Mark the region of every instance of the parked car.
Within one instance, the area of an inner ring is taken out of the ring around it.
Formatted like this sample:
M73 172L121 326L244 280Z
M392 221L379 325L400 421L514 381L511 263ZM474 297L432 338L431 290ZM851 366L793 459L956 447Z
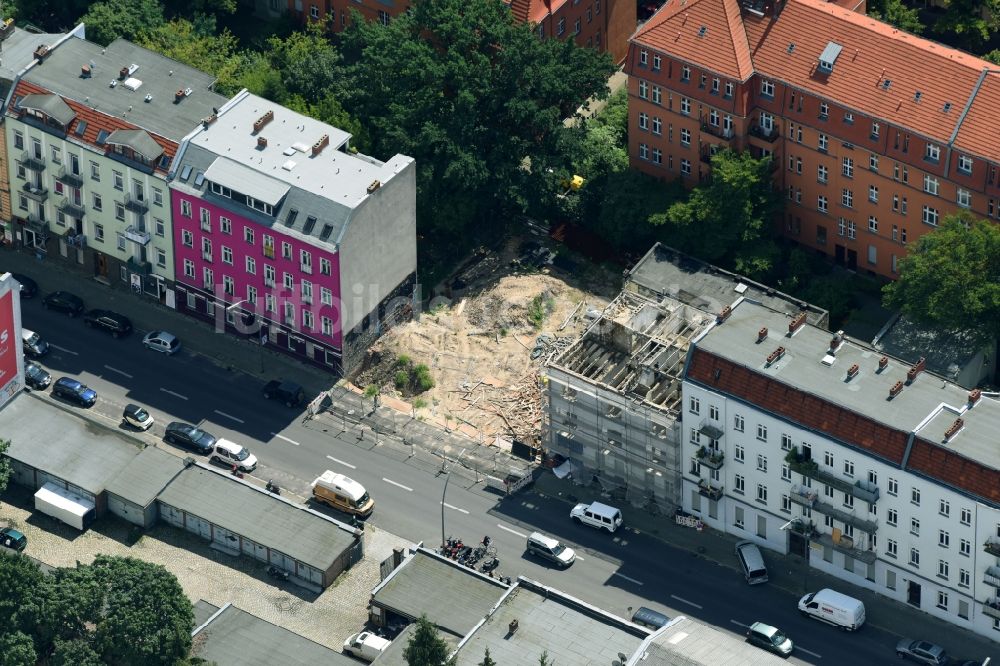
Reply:
M897 643L896 650L896 655L900 658L906 658L916 662L933 666L939 666L949 663L949 658L945 650L940 646L927 642L904 638Z
M96 392L77 380L67 377L62 377L55 382L52 388L52 394L76 403L82 406L89 407L95 404L97 397Z
M152 331L143 337L143 345L148 349L170 355L177 353L181 347L180 340L170 333L165 331Z
M25 365L25 383L30 389L43 390L51 384L51 375L40 365L33 361L28 361Z
M33 358L38 358L43 356L48 353L50 349L48 343L42 339L37 333L29 329L22 328L22 346L24 355Z
M775 653L781 656L786 657L792 653L793 649L793 642L781 631L775 627L759 622L755 622L749 626L746 636L748 641L752 644Z
M0 529L0 546L19 552L23 551L26 547L27 543L27 537L22 533L10 527Z
M654 631L665 626L670 622L670 618L664 614L646 607L640 607L633 613L632 622L650 629Z
M169 443L181 446L200 454L207 455L213 451L216 441L216 437L205 431L189 423L175 421L168 424L165 430L164 440Z
M224 439L218 439L211 455L210 461L228 467L237 467L241 472L248 473L253 472L257 466L257 458L244 447L231 441Z
M77 296L69 292L61 291L57 291L48 294L42 302L44 308L49 309L68 314L70 317L74 317L84 311L84 301Z
M38 285L33 279L25 275L17 273L12 273L12 277L20 284L20 295L22 299L29 299L34 298L38 291Z
M362 632L351 636L344 642L343 648L343 652L351 655L366 662L372 662L378 657L391 645L389 640L378 636L371 632Z
M83 320L86 325L92 328L97 328L110 333L112 337L117 338L126 335L132 331L132 323L127 317L109 310L99 309L92 309L84 315Z
M571 511L570 516L574 522L605 530L611 534L622 525L622 514L618 509L595 501L590 504L577 504Z
M575 553L572 548L565 546L556 539L543 534L539 532L533 532L527 537L526 548L528 552L553 563L562 568L570 566L575 560Z
M123 410L123 423L144 431L149 429L154 423L154 419L146 409L133 403L128 403Z
M305 395L304 391L300 385L289 381L271 380L265 386L263 390L263 394L266 399L281 401L288 407L294 407L299 405L304 401Z

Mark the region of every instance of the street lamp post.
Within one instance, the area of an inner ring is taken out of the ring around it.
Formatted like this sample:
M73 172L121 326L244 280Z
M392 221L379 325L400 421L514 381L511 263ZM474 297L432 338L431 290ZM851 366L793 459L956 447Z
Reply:
M803 587L803 593L808 593L808 572L810 564L811 540L811 531L808 523L805 523L801 517L796 517L782 525L780 529L784 531L790 530L792 526L797 524L800 528L803 535L806 541L806 546L804 554Z
M441 504L441 547L442 549L446 546L445 527L445 501L448 484L450 480L450 474L446 468L442 468L442 473L446 475L446 479L443 490Z

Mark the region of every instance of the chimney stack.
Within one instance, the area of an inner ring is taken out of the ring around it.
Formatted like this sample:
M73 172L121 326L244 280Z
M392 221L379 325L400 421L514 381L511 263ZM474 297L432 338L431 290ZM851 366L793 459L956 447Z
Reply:
M847 379L850 380L858 374L859 370L859 364L854 364L847 370Z
M806 312L800 312L789 324L788 328L788 332L789 336L793 335L806 321Z
M766 339L768 335L768 331L767 327L762 327L758 332L758 337L757 342L759 343Z
M321 152L329 143L329 137L327 134L323 134L312 146L311 151L311 155L315 156Z
M767 358L767 365L769 366L778 360L783 356L785 352L785 347L779 346L776 350L771 353Z
M891 387L889 391L889 398L891 399L895 397L903 390L904 386L903 381L897 381L896 384Z
M921 357L915 365L911 367L907 374L907 384L911 384L921 372L925 369L926 365L926 361L924 357Z
M884 371L888 364L889 361L887 356L883 356L879 359L878 366L878 372Z
M970 407L976 404L981 398L982 393L981 389L977 388L969 392L968 397L968 403Z
M731 306L726 305L722 310L717 316L717 323L721 323L728 319L732 311Z
M944 437L946 442L952 438L956 434L961 430L964 425L963 419L959 418L946 430Z
M267 147L268 143L266 137L260 136L257 139L257 145L258 149L262 149Z
M274 114L273 110L269 110L254 122L253 127L253 133L256 134L274 118Z

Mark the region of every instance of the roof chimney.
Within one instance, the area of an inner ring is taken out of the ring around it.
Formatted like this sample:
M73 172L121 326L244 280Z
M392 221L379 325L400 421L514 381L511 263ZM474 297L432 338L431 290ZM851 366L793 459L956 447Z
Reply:
M126 79L129 75L129 68L127 67L122 67L119 72L119 79Z
M878 372L882 372L887 366L889 361L888 357L883 355L879 360L878 365Z
M213 114L206 117L202 120L202 124L204 129L206 129L213 123L217 120L217 115L213 113Z
M968 403L970 407L976 404L981 398L982 393L981 389L977 388L969 392L968 397Z
M721 323L728 319L732 311L731 306L726 305L722 310L717 316L717 323Z
M916 378L926 367L926 362L924 357L921 357L915 365L911 367L907 374L907 384L911 384Z
M43 61L49 52L49 47L43 44L38 46L35 50L33 54L34 58L38 60L39 62Z
M806 312L800 312L789 324L788 328L788 332L789 336L793 335L806 321Z
M260 136L257 139L257 145L258 149L262 149L267 147L268 143L266 137Z
M175 103L179 102L184 99L185 95L185 91L182 89L178 89L175 93Z
M767 327L762 327L758 332L757 344L766 339L768 335L768 331Z
M847 379L849 380L855 377L859 372L859 364L854 364L847 370Z
M256 134L274 118L274 114L273 110L269 110L254 122L253 127L253 133Z
M771 353L767 358L767 365L769 366L778 360L784 355L785 351L784 347L779 346L776 350Z
M91 78L91 67L87 64L81 65L81 78Z
M897 381L896 384L891 387L889 391L889 400L895 397L904 389L904 385L902 381Z
M324 134L312 146L311 151L311 155L315 156L321 152L329 143L329 138L328 134Z
M952 438L956 434L961 430L964 425L963 419L959 418L946 430L944 437L946 442Z
M374 180L367 188L367 194L371 195L382 186L380 180Z

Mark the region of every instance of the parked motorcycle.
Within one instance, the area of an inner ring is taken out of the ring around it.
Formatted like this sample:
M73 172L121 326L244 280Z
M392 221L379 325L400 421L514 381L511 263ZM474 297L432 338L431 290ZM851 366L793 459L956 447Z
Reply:
M495 557L490 560L482 564L481 569L482 573L488 573L493 571L499 566L500 562L498 558Z
M278 485L271 480L268 480L265 488L267 491L276 495L280 495L280 489Z
M288 580L290 575L288 571L278 568L273 565L269 565L266 570L267 575L271 577L285 581Z

